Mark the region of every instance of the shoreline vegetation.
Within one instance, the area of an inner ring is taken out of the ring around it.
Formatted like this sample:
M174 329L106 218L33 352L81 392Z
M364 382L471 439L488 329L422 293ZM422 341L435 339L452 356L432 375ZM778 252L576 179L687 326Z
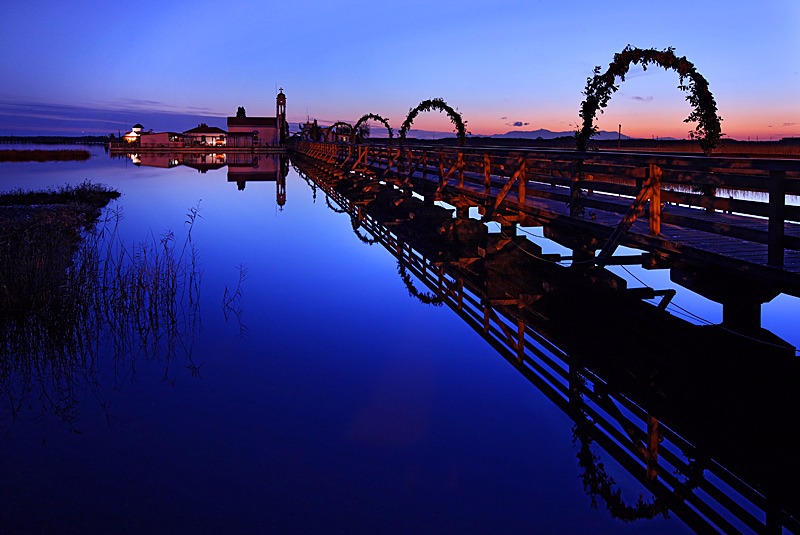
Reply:
M44 149L26 150L13 149L11 150L0 150L0 163L9 162L37 162L60 161L86 161L92 156L88 150L76 149L42 150Z
M96 184L87 180L76 186L68 185L42 190L26 190L22 188L6 192L0 192L0 207L18 207L38 205L71 205L83 207L89 207L97 211L105 206L112 200L120 197L120 192L101 184ZM4 218L0 212L0 223Z
M0 136L0 144L105 144L114 139L113 136Z
M102 212L121 193L104 185L86 181L76 186L63 186L42 191L17 190L0 194L0 399L0 429L29 412L49 414L63 421L72 432L80 432L80 409L90 399L96 399L108 417L106 395L135 374L137 359L157 363L167 381L180 366L174 366L174 358L185 355L185 366L196 377L200 367L192 361L192 344L199 322L200 271L197 251L191 237L191 228L197 216L197 207L187 213L188 230L182 244L171 231L136 244L123 241L117 229L122 217L121 207L109 207L107 215Z

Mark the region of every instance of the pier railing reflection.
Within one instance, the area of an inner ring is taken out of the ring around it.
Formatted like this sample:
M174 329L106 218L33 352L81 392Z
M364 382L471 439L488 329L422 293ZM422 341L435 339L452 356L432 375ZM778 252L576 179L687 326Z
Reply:
M798 364L786 347L735 336L726 330L694 326L642 301L640 293L626 288L625 282L604 269L561 266L548 261L537 246L523 237L489 233L486 226L468 218L453 218L451 211L421 200L393 186L369 180L311 160L295 161L305 181L316 183L350 220L360 240L379 243L398 260L398 272L411 295L427 304L448 306L573 420L584 487L594 503L600 497L612 516L627 522L673 512L696 531L800 532L796 483L800 470L783 410L798 406L795 393ZM605 471L596 446L612 457L653 495L651 499L623 497L622 491ZM428 289L421 291L413 277Z

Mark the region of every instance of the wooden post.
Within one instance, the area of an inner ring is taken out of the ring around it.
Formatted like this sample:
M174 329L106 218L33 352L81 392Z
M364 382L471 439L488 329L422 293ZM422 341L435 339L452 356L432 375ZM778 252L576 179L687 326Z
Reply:
M519 177L519 188L518 193L520 209L520 213L522 214L522 209L525 204L526 196L526 160L524 156L520 158Z
M647 477L650 481L656 479L658 475L658 420L652 416L648 415L647 422Z
M784 264L784 248L783 244L785 211L785 182L786 174L785 170L771 170L770 175L769 207L768 242L768 263L773 266L782 267Z
M491 182L490 178L491 172L491 161L490 157L488 153L484 153L484 178L485 192L487 196L490 194Z
M650 164L649 169L649 178L650 186L652 191L650 199L649 210L649 226L650 234L656 236L660 235L661 221L661 200L660 191L663 172L659 165Z
M579 179L579 173L577 170L580 160L573 160L571 163L570 176L571 174L572 185L570 191L570 203L569 201L570 215L573 216L579 215L580 211L577 206L580 191L578 187Z

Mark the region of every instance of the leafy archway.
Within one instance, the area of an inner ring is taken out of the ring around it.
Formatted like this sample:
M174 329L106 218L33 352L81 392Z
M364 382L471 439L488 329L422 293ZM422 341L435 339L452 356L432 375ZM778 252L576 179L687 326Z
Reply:
M333 124L325 130L324 139L327 143L331 134L335 134L337 127L345 127L348 129L348 133L345 135L352 136L354 130L353 126L348 123L342 121L338 121Z
M353 129L354 132L358 132L358 128L364 123L369 120L373 120L382 123L386 128L388 132L389 139L393 139L393 130L390 126L387 120L379 115L370 113L364 115L354 124Z
M401 127L400 132L400 136L401 142L405 140L407 132L417 115L421 112L436 110L447 113L451 121L454 125L460 145L465 145L466 139L466 123L463 119L460 113L450 106L441 98L434 98L423 101L415 108L410 110L408 115Z
M692 106L692 111L684 122L697 122L695 129L689 133L690 137L699 140L701 148L705 154L710 154L718 144L721 137L721 119L717 114L717 105L709 89L707 81L685 57L676 57L673 47L662 50L633 48L629 44L623 51L615 55L606 72L600 74L600 66L594 67L594 76L587 79L586 87L584 91L585 99L582 103L579 114L582 120L581 128L576 134L577 150L586 150L589 139L598 132L594 122L598 110L605 108L611 96L619 87L615 84L616 80L624 81L631 64L640 64L645 71L650 64L656 64L667 70L674 70L679 74L680 80L678 88L689 93L685 98Z

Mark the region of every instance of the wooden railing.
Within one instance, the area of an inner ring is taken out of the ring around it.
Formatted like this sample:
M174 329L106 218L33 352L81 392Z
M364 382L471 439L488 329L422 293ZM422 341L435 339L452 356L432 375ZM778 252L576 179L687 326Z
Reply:
M787 232L787 223L800 223L800 206L786 201L787 197L800 196L800 160L716 157L591 151L493 149L370 144L360 145L308 142L297 142L291 147L309 156L353 170L375 173L379 178L426 179L436 184L437 192L454 186L483 201L490 215L497 210L526 210L526 200L536 197L563 201L571 206L571 216L579 217L588 209L620 213L620 230L639 215L647 214L651 235L660 235L662 222L768 245L770 265L783 266L785 249L800 250L800 232ZM666 203L699 209L677 213L662 209Z

